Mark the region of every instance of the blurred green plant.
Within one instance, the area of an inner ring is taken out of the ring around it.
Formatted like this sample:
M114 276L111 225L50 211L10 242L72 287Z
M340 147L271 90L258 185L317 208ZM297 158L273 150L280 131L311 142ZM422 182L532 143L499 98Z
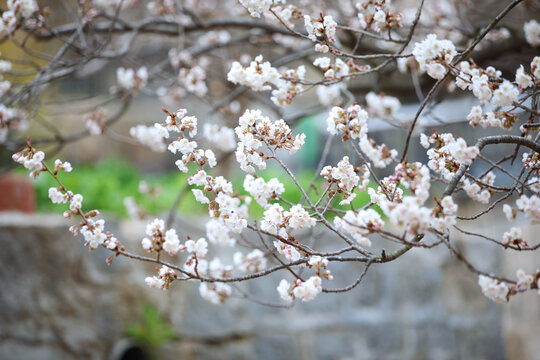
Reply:
M152 358L157 358L157 350L168 341L176 338L178 336L173 329L158 312L157 308L151 305L143 305L141 311L142 319L140 323L136 324L131 324L127 326L126 331L127 335L142 347L146 349Z
M120 217L127 217L124 201L125 197L132 197L147 213L156 215L169 209L180 190L186 186L188 175L180 172L144 175L128 162L117 159L108 159L96 164L90 165L79 165L70 173L62 173L60 178L65 187L74 192L82 194L84 198L85 209L98 209L103 212ZM52 177L40 176L35 183L35 189L38 212L58 212L65 208L66 204L52 204L48 196L48 188L58 185ZM279 167L271 167L257 173L267 181L276 176L284 185L285 191L281 196L293 203L299 203L302 198L302 194L291 179ZM190 191L187 191L179 204L178 211L186 216L200 216L208 213L207 207L196 202ZM296 171L296 178L306 191L314 175L313 170L306 170ZM139 192L139 184L143 180L151 186L158 186L161 192L152 198ZM246 174L238 173L230 177L234 188L238 190L241 195L247 195L242 185ZM352 204L355 209L362 207L371 200L366 192L358 193ZM264 209L254 201L249 206L250 215L257 219L263 218ZM338 205L342 195L338 195L331 204L334 208L344 210L348 207ZM320 194L313 189L309 193L311 200L316 201ZM315 188L321 189L323 179L318 177L314 183ZM18 172L27 176L24 169L19 169ZM326 214L329 219L333 218L334 214ZM284 208L290 207L283 203Z

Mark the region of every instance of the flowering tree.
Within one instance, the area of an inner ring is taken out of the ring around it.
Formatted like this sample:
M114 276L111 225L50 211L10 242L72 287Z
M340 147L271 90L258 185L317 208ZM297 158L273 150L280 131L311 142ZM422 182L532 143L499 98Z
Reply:
M496 302L507 302L512 295L540 288L540 269L531 274L519 269L515 279L477 269L456 247L452 234L484 239L504 251L536 251L540 246L522 238L521 229L510 225L518 215L535 223L540 221L540 180L539 109L540 57L533 55L540 43L540 22L529 20L522 25L506 18L519 11L536 10L531 2L520 0L497 2L494 12L474 15L474 3L467 0L445 1L350 0L346 1L298 0L235 0L213 1L183 0L87 0L38 3L34 0L8 0L0 22L2 41L25 54L24 60L5 57L0 63L5 79L0 84L0 142L14 152L13 159L31 171L32 179L46 173L59 183L48 191L52 202L70 205L64 216L78 220L70 229L74 235L81 234L88 249L103 247L111 251L108 262L119 256L158 265L158 273L145 279L148 285L166 290L176 281L197 281L202 298L221 304L237 290L250 299L235 283L262 278L277 271L283 275L276 289L285 305L295 300L310 301L320 293L345 292L359 285L371 266L393 262L413 248L445 247L475 275L483 293ZM175 108L185 99L196 99L211 111L213 122L190 115L199 109L165 111L164 121L131 128L130 136L153 151L177 154L178 171L189 173L188 184L195 199L209 208L205 239L180 239L173 226L174 204L167 219L156 219L147 225L141 249L129 249L107 229L97 210L85 209L82 194L75 194L62 185L62 173L73 170L68 162L45 163L45 148L52 153L84 137L112 134L111 126L120 119L139 93L157 96ZM83 116L86 129L67 134L48 120L47 127L53 134L23 141L24 131L46 105L41 100L54 83L71 76L84 76L85 70L99 64L117 63L124 60L106 101ZM327 139L320 154L319 166L309 187L303 187L282 156L296 153L310 138L294 129L298 119L311 114L326 114ZM450 98L474 97L476 103L467 117L470 126L494 129L468 143L459 134L441 133L421 125L423 119ZM497 239L464 228L489 212L505 213L510 228ZM403 129L403 144L395 150L370 138L369 126L375 120ZM137 52L148 38L175 39L166 59L142 64ZM275 162L303 195L298 203L284 197L284 186L277 178L265 179L257 174ZM357 263L357 280L342 289L332 286L331 264L338 262ZM232 153L245 176L242 195L220 173L220 162ZM499 71L489 61L502 52L532 53L525 62ZM399 87L406 94L416 94L416 112L411 118L400 117ZM470 217L460 213L460 200L482 203L484 210ZM309 240L315 227L326 228L331 236L322 248ZM410 145L419 140L429 159L426 163L412 159ZM330 163L330 143L339 142L344 155L337 164ZM253 200L265 210L262 218L249 218L248 206ZM353 201L360 192L368 192L370 203L355 208ZM485 147L502 147L498 159L482 154ZM231 259L221 255L220 247L240 247ZM398 244L391 253L383 250L386 243ZM114 113L104 105L118 104ZM257 241L246 240L249 232Z

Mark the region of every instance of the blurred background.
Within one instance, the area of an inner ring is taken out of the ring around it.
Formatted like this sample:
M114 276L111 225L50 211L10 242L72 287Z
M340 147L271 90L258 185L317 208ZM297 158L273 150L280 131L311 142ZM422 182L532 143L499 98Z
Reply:
M249 91L223 103L237 87L224 80L231 62L246 54L251 58L262 52L267 59L279 59L308 44L277 40L269 34L227 28L236 45L224 51L219 44L220 28L205 38L197 31L183 39L142 33L130 46L127 56L92 60L68 75L42 87L21 100L33 119L27 132L13 135L0 149L0 245L0 359L405 359L539 359L540 297L530 292L512 298L508 305L497 305L482 295L476 278L444 248L414 249L394 263L373 266L361 285L346 294L323 294L311 303L296 303L292 309L273 308L242 297L241 293L278 303L277 285L283 274L239 285L238 295L219 307L200 298L197 283L177 283L167 292L146 287L144 278L155 273L154 266L119 258L110 267L104 262L108 254L101 248L90 253L67 229L72 224L61 216L65 206L51 204L46 191L56 183L46 175L30 182L26 170L13 167L10 154L21 149L26 135L45 140L37 148L45 150L50 161L57 157L72 162L75 171L62 175L62 182L75 193L83 193L86 209L100 209L110 230L132 251L143 254L140 244L147 221L166 216L171 208L176 215L175 226L180 236L203 237L207 209L196 202L185 184L187 177L176 169L174 154L153 152L129 136L129 129L141 123L150 126L165 119L161 108L186 108L201 121L234 127L245 108L260 108L273 119L282 118L308 137L301 152L285 159L305 187L310 183L327 140L326 121L329 106L321 106L314 88L284 109L278 109L263 99L267 95ZM406 130L418 107L418 89L425 95L434 82L427 78L387 71L350 82L350 95L361 104L369 90L395 96L402 104L392 121L369 119L370 137L401 151ZM474 57L481 66L493 65L511 79L520 63L528 63L539 52L525 44L522 34L523 21L539 17L537 1L526 1L501 23L512 35L496 44L486 41ZM480 135L490 135L492 130L474 130L466 123L466 116L476 101L459 92L444 90L423 117L409 153L409 160L425 161L427 157L416 136L436 126L439 132L455 132L471 143ZM512 276L518 267L533 272L539 264L537 254L516 254L455 233L457 247L480 269ZM194 52L206 47L206 84L212 97L192 95L166 86L177 71L168 61L169 49L182 46ZM449 9L427 0L426 9L455 17L447 33L466 25L472 31L482 26L504 6L505 1L475 1L466 15L451 12L465 1L448 1ZM120 66L136 69L144 65L149 69L149 86L127 99L110 90L116 85L116 69ZM41 66L46 64L5 40L0 46L2 57L13 61L16 72L5 76L23 84L35 76L24 72L30 60ZM498 210L474 222L475 230L497 238L511 226ZM233 152L219 152L222 163L214 173L226 176L240 192L245 174L239 170ZM102 135L76 137L86 130L85 120L100 109L110 116L118 116ZM39 1L40 7L51 8L50 24L58 26L72 22L68 8L77 4L73 1ZM200 16L247 15L236 1L207 1ZM334 276L333 287L347 286L357 277L360 270L348 264L337 264L330 268ZM286 185L284 197L293 202L302 198L290 179L273 166L260 173L265 179L276 177ZM29 37L29 49L54 54L64 43L58 39L47 41ZM330 145L328 164L335 165L347 151L336 139ZM121 12L125 22L146 17L145 6L133 6ZM301 235L324 247L331 235L320 229ZM524 239L536 240L539 227L523 224ZM119 34L108 45L111 50L123 47L129 34ZM472 215L482 209L475 203L462 203L462 213ZM512 146L486 150L487 156L498 156L513 151ZM254 219L261 219L263 209L254 202L249 209ZM286 65L292 68L310 61L306 53ZM347 0L316 4L321 7L351 6ZM365 193L354 201L357 208L369 201ZM415 1L395 1L404 8L417 5ZM351 101L344 93L337 103L344 105ZM367 42L367 50L378 51L377 44ZM320 77L316 70L309 68L308 77ZM485 168L480 165L473 169L479 175ZM219 255L232 258L226 251Z

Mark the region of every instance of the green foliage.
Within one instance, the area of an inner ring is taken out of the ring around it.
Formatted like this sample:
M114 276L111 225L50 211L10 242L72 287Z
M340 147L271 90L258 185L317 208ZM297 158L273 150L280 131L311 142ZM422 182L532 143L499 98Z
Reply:
M75 167L72 173L60 173L60 179L65 186L73 192L82 194L84 198L84 206L85 210L98 209L103 212L122 217L127 216L124 201L124 197L132 197L150 214L158 214L169 209L180 190L186 186L188 175L177 171L164 174L144 175L127 162L115 159L109 159L93 165L83 165ZM58 185L51 176L41 175L35 183L35 188L38 212L53 212L57 213L67 209L66 204L52 204L48 196L48 188ZM284 198L293 203L298 203L302 198L302 194L293 181L283 170L277 167L271 167L257 173L267 181L275 176L285 187ZM207 214L207 207L196 202L190 191L186 191L177 210L187 216L199 216ZM161 192L152 199L138 191L139 183L144 180L149 184L161 187ZM306 192L314 174L312 169L297 171L295 176ZM244 173L236 173L231 179L234 189L243 195L248 195L243 189ZM264 209L253 200L249 208L250 215L255 219L262 219ZM353 202L353 207L357 209L368 203L370 199L367 192L359 193ZM318 192L312 189L309 193L311 201L315 202L319 199L323 179L318 176L314 184ZM338 204L342 197L338 195L332 202L332 206L338 209L348 209ZM327 214L329 219L333 218L334 214ZM280 203L287 210L288 204ZM195 169L190 169L189 175L193 173ZM22 173L26 174L26 170L18 170Z
M179 172L164 174L144 176L130 164L124 161L111 159L92 165L84 165L75 167L72 173L60 173L60 179L65 187L76 193L82 194L84 198L84 208L88 210L94 209L120 216L127 216L124 204L124 198L131 196L150 213L156 213L170 207L178 191L183 187L187 180L187 175ZM48 188L58 185L51 176L41 175L35 183L35 189L37 204L37 210L41 212L57 212L66 208L66 204L52 204L48 196ZM151 199L138 192L139 183L143 180L152 185L158 185L162 190L160 194ZM186 196L180 209L195 213L200 215L206 212L191 196Z
M162 317L154 306L148 305L144 305L142 308L142 321L137 324L132 324L127 326L126 331L127 335L132 338L132 339L152 353L153 353L166 342L177 337L176 333Z

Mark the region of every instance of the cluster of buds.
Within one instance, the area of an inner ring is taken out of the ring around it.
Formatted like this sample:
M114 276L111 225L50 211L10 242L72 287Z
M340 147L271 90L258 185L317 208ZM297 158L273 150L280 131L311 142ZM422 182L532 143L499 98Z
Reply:
M359 12L358 15L359 26L363 29L372 29L376 32L380 32L384 29L390 29L402 26L403 15L398 12L393 12L389 6L391 1L383 0L364 0L357 3L356 7Z
M168 290L172 282L177 279L177 275L175 271L167 266L163 265L158 271L158 276L148 277L145 280L147 285L152 288L160 288L163 290Z
M23 165L26 169L30 170L30 177L34 179L38 177L41 172L46 171L46 167L45 167L43 162L45 158L45 154L41 151L39 151L32 147L30 142L30 138L28 138L27 143L27 147L23 150L12 155L12 159L16 162Z
M340 203L340 205L349 204L353 201L356 195L353 190L357 189L360 192L364 192L369 184L370 173L367 165L362 165L362 167L355 167L351 165L347 156L345 156L337 165L337 167L325 166L321 171L320 175L330 183L337 183L337 190L329 189L328 192L328 196L332 198L335 192L343 193L343 199ZM362 173L362 177L358 176L357 173ZM360 180L362 180L360 185Z
M503 239L502 244L506 247L511 246L519 248L517 249L527 248L529 247L528 243L522 238L522 232L521 228L517 227L512 227L509 231L504 233L503 235Z
M321 40L325 40L329 42L335 42L335 36L337 27L337 23L333 19L333 17L328 15L323 17L322 13L318 19L312 18L308 15L304 15L304 23L309 39L315 42Z
M330 58L325 56L323 57L319 57L314 60L313 65L319 67L323 70L325 78L332 80L338 80L348 75L351 71L350 65L353 65L352 61L345 62L339 58L336 58L333 65Z
M150 223L146 225L146 233L148 237L143 238L141 242L143 249L149 252L155 251L159 252L164 249L171 256L177 253L186 251L186 245L181 244L175 229L169 229L165 231L165 222L161 219L155 219Z
M540 174L540 154L536 153L532 154L526 153L524 153L522 158L522 162L525 167L532 170L537 174Z
M307 264L306 265L309 269L314 268L315 270L316 275L321 278L324 278L328 280L333 280L333 275L332 275L330 270L327 269L328 263L328 259L320 256L314 255L316 256L311 256Z
M467 117L471 126L475 127L479 125L483 128L485 128L489 126L494 127L499 127L506 130L511 130L514 123L518 120L518 116L512 112L487 112L482 115L482 110L480 106L474 106Z

